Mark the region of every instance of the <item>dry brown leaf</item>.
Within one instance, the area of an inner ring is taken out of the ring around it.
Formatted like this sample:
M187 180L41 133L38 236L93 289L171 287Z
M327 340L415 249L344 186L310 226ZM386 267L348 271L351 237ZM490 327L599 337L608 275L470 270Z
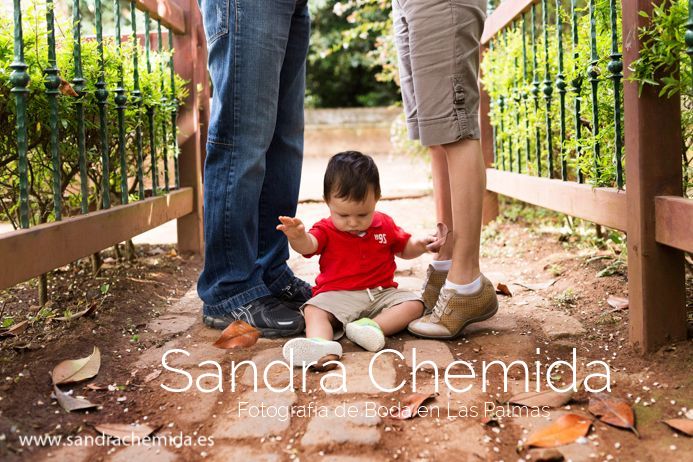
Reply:
M531 447L537 447L548 448L574 443L577 439L586 435L592 423L591 419L576 414L570 413L561 416L549 425L536 431L529 436L526 444Z
M612 307L616 310L624 310L629 308L629 302L628 298L610 295L607 300L608 305Z
M443 223L437 223L436 230L436 234L433 236L435 240L426 245L427 250L435 253L439 251L445 243L450 232L447 226Z
M550 389L549 389L538 392L525 392L514 395L508 401L509 403L522 405L530 407L540 407L547 406L555 408L562 406L569 402L572 398L574 393L571 391L560 393Z
M118 439L124 442L132 442L141 440L147 437L159 429L161 427L152 427L148 425L138 424L134 425L128 424L107 424L94 425L95 429L101 433Z
M105 386L99 386L95 384L88 384L84 387L87 389L94 391L100 391L105 390L108 388Z
M515 282L515 284L519 285L533 291L543 290L548 288L553 285L556 281L556 279L552 279L547 281L537 283L533 283Z
M318 360L317 364L313 365L311 368L319 372L326 372L334 369L338 367L338 364L335 362L331 364L327 364L328 362L333 361L337 361L341 358L337 355L329 354L324 356Z
M408 419L418 415L418 410L426 400L436 397L439 393L426 394L414 393L406 396L401 403L405 406L395 409L390 415L390 417L400 420Z
M89 307L85 309L73 314L69 316L64 316L53 318L60 321L66 321L79 318L85 316L91 315L95 311L97 307L97 302L92 302Z
M67 360L60 363L54 368L51 374L54 386L55 385L77 382L94 377L99 371L101 362L100 357L100 350L95 346L92 354L87 357L74 360Z
M69 412L77 410L91 409L97 407L97 405L85 399L77 398L71 396L66 393L62 392L55 384L53 387L55 397L63 409Z
M498 283L496 287L496 293L512 297L512 294L507 285L502 283Z
M590 396L588 410L593 414L601 421L610 425L631 430L639 437L640 436L635 426L635 417L632 408L629 403L622 399L618 398L613 398L603 393L598 393Z
M161 373L162 372L161 369L157 369L150 373L144 378L144 382L147 383L151 381L156 379Z
M16 336L25 331L28 326L28 320L25 320L11 326L9 329L0 332L0 337L5 337Z
M80 96L78 94L73 88L69 82L61 78L61 82L59 87L59 91L64 95L69 96L76 97Z
M687 419L668 419L670 420L662 421L670 427L688 436L693 436L693 420Z
M223 349L246 348L254 345L262 334L256 329L245 322L240 320L236 320L229 325L222 333L220 337L214 342L213 346Z

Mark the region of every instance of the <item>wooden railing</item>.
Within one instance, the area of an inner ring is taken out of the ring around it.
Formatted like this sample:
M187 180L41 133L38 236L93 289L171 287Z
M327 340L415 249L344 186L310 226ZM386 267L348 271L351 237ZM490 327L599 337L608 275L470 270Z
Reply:
M660 97L656 88L645 84L640 95L637 82L629 80L631 63L638 59L642 46L638 30L647 24L647 18L641 15L666 0L610 0L609 15L595 15L595 0L507 0L489 3L495 8L488 18L482 40L482 55L488 60L495 47L510 55L508 36L520 38L515 54L515 65L502 92L482 85L481 112L482 145L487 166L487 191L484 204L484 221L491 221L498 213L497 193L627 232L630 341L641 351L652 351L666 342L685 339L687 331L684 260L683 251L693 252L693 201L683 197L681 151L681 109L679 96ZM612 118L608 120L613 138L606 141L597 135L607 121L599 119L598 98L601 86L608 86ZM589 21L589 56L579 56L577 26L581 20ZM610 54L600 57L596 43L598 31L608 35ZM575 69L564 66L564 56L570 56ZM579 140L592 137L587 149ZM486 72L501 71L486 63ZM605 181L604 166L613 172ZM686 42L693 42L692 29L686 36ZM592 158L589 163L580 160L584 155ZM563 49L575 51L574 56L565 54ZM528 121L531 116L536 125L531 128ZM692 10L688 28L693 29ZM690 55L693 43L687 43ZM495 99L488 94L495 90Z
M202 216L202 170L209 112L210 89L207 76L206 45L201 16L196 0L113 0L115 31L113 38L118 54L129 38L135 48L142 47L135 27L143 14L145 21L145 64L138 51L132 52L132 76L125 76L121 62L115 79L109 81L104 66L104 46L114 46L112 42L106 43L103 31L103 2L95 0L96 37L84 39L81 34L82 10L86 5L78 0L74 0L72 21L75 61L69 71L57 67L53 0L46 0L47 67L44 72L46 93L50 110L50 140L45 143L52 159L53 209L49 219L32 226L36 220L29 188L33 147L27 143L28 118L27 105L39 95L28 90L30 70L25 62L21 0L14 0L14 58L11 81L16 111L16 158L8 165L16 165L19 205L15 221L21 229L0 235L0 289L6 288L116 244L173 219L178 219L178 251L202 253L203 247ZM171 53L170 62L159 61L161 102L147 101L147 89L140 86L140 72L153 71L150 50ZM61 138L77 139L80 175L72 181L62 177ZM80 47L96 39L100 72L95 82L88 82L82 72ZM75 119L61 125L60 98L75 98ZM85 125L84 114L90 101L98 106L97 129ZM132 34L121 35L122 7L130 6ZM188 96L185 101L178 101L174 72L186 82ZM100 161L91 163L84 143L87 130L86 142L98 147ZM66 187L79 199L79 207L69 207L64 201ZM129 132L124 122L126 110L135 111L137 121ZM101 184L90 184L87 173L90 168L99 169ZM156 33L149 29L153 20L158 25ZM166 77L164 66L170 67L170 83ZM150 174L145 179L145 166Z

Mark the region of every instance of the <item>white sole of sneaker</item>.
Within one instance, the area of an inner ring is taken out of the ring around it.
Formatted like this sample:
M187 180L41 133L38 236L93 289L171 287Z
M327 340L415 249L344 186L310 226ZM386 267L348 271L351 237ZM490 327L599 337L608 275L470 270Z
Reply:
M345 329L346 337L353 342L370 352L376 352L381 350L385 344L385 339L383 333L372 327L353 323L348 323Z
M290 362L292 354L294 367L303 367L303 364L315 363L323 357L327 355L336 355L341 358L342 354L342 345L335 341L316 342L305 338L295 338L286 342L282 351L284 359L288 362Z

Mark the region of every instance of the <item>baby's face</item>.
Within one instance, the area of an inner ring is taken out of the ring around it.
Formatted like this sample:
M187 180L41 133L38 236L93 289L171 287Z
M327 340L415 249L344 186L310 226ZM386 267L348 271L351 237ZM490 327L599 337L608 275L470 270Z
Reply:
M373 191L371 190L366 198L363 202L358 202L332 196L327 204L330 210L331 218L335 226L338 230L356 235L366 231L371 225L377 202Z

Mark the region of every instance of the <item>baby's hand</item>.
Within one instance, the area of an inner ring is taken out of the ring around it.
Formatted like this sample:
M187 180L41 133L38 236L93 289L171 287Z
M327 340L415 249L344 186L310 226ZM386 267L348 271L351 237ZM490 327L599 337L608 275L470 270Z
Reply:
M296 239L302 237L306 234L305 227L300 219L284 216L280 216L278 220L282 223L275 228L281 231L286 235L288 239Z

